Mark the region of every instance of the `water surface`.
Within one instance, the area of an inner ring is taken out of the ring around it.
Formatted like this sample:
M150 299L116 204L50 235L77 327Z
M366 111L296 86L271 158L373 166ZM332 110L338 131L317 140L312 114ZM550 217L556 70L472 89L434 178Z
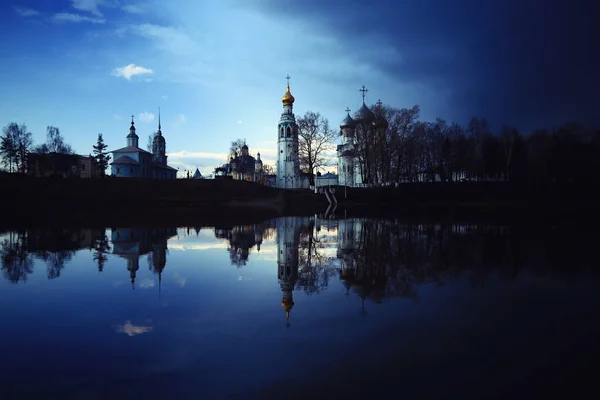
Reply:
M288 217L253 225L220 228L94 229L33 229L1 234L0 318L0 398L64 398L87 399L112 398L308 398L335 397L412 398L497 397L526 398L540 394L587 393L598 355L600 283L594 250L596 238L585 232L549 225L542 229L481 225L406 225L399 221L358 219L334 220Z

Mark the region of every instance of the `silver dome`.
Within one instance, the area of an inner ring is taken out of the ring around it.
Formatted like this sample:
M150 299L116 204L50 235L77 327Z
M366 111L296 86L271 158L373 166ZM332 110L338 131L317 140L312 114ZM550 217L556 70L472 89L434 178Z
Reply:
M343 129L351 129L355 127L356 126L356 122L351 117L349 113L348 113L346 117L344 118L340 124L340 128Z
M375 116L371 110L366 106L364 102L363 103L361 107L356 114L354 118L355 122L361 124L371 124L375 121Z

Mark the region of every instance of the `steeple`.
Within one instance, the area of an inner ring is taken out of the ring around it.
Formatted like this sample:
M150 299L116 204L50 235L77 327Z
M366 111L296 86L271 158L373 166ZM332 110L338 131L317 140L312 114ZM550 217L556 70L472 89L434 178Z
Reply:
M161 128L161 121L160 108L159 106L158 117L158 129L157 133L158 135L162 135Z
M136 133L136 129L134 123L134 117L132 114L131 118L132 118L129 135L127 137L127 146L129 146L138 147L139 143L139 138Z

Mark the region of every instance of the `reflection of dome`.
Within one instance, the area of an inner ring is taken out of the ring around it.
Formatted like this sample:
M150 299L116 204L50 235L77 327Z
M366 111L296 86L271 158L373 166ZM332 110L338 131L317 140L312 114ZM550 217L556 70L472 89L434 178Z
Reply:
M366 106L364 102L356 114L354 118L354 119L357 123L370 124L375 121L375 116L371 110Z
M282 103L285 105L291 105L294 103L295 99L293 95L291 94L289 85L288 83L286 92L282 98Z
M356 123L351 117L349 113L348 113L346 117L344 118L340 124L340 128L342 129L353 128L355 127Z
M289 314L292 309L294 305L294 304L293 300L284 298L281 304L282 308L285 310L286 314L286 318L289 319Z

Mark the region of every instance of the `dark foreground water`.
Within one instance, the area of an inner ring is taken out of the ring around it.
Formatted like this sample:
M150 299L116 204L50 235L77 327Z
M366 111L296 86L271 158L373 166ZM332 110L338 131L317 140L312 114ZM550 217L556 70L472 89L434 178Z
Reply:
M597 257L597 237L589 231L550 224L540 228L478 225L408 225L395 221L353 220L323 221L312 218L283 218L256 225L220 228L29 230L0 235L0 399L93 399L346 398L400 399L445 398L530 398L541 395L567 394L575 397L594 392L599 352L600 279Z

